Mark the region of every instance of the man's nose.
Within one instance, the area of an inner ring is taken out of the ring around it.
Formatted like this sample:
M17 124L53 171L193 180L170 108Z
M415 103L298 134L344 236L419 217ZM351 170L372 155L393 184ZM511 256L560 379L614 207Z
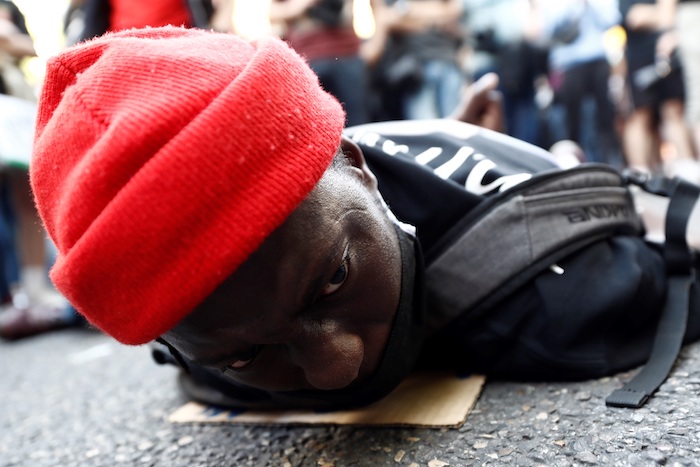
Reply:
M364 346L361 338L356 334L343 330L337 323L326 321L322 323L309 323L304 325L304 330L290 346L290 357L303 371L306 379L313 387L324 390L339 389L347 386L357 378L364 356Z

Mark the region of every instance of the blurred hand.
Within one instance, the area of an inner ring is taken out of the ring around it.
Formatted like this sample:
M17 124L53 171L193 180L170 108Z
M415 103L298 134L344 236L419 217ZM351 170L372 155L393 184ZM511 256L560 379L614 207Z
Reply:
M658 13L655 4L639 4L639 3L632 6L629 10L625 18L625 22L628 28L633 30L646 29L655 29Z
M496 90L499 82L498 76L494 73L488 73L467 87L464 91L460 102L456 109L448 118L459 120L468 123L480 126L488 129L500 132L504 132L502 94Z
M9 39L13 35L17 34L19 32L15 25L10 21L1 17L0 18L0 39Z
M0 17L0 50L6 52L11 56L17 58L27 57L36 55L31 37L27 34L22 33L13 23Z
M656 52L657 56L664 57L670 57L674 51L677 47L678 43L678 38L675 30L671 30L664 33L658 38L656 46Z

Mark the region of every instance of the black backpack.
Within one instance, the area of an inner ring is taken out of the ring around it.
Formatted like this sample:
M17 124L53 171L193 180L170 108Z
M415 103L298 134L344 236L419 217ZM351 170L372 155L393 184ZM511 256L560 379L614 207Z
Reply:
M608 405L639 406L662 383L672 366L682 343L700 338L700 286L697 281L698 257L685 241L691 212L698 203L699 187L679 179L654 178L600 164L583 164L564 170L549 152L506 136L460 123L445 121L375 123L347 130L363 151L387 202L400 220L416 225L425 264L426 314L420 325L426 337L418 362L419 368L475 372L511 380L582 380L611 375L650 362L635 380L608 399ZM634 201L642 194L668 202L665 240L650 241Z
M544 172L481 203L445 236L437 255L425 266L428 279L428 309L442 311L441 315L429 314L435 328L446 322L451 323L426 342L423 361L435 361L440 354L445 365L510 379L537 380L578 380L598 377L629 369L646 361L646 366L634 379L606 399L607 406L640 407L667 377L682 344L700 338L700 287L696 273L700 266L696 253L686 244L686 232L691 212L700 195L700 188L680 179L650 179L631 172L622 174L610 167L597 164L585 164L572 169ZM644 239L644 228L633 201L631 187L669 198L664 243L655 244Z

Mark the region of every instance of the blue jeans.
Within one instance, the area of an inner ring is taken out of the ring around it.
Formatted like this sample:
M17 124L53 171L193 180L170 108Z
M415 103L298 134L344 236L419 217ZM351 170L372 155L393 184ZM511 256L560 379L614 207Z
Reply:
M504 89L501 82L498 89L502 93L503 99L503 107L506 130L509 135L532 144L539 144L540 130L540 125L538 109L535 102L535 92L534 85L528 86L523 86L519 92L515 92ZM500 75L500 70L496 67L492 67L479 70L474 73L473 81L476 81L489 72L494 72Z
M310 66L317 75L323 88L338 99L342 103L346 113L347 125L350 126L368 123L367 96L368 79L364 62L358 57L342 57L344 58L320 59L310 62Z
M450 114L456 107L460 99L460 94L464 79L463 75L454 63L442 61L433 60L423 63L423 82L415 91L407 93L404 97L404 114L406 119L428 119L441 118Z
M10 284L18 282L19 276L19 261L15 246L15 235L14 231L16 223L10 200L10 195L7 183L0 183L0 302L8 298L10 294L9 288Z
M0 303L8 299L10 295L10 276L14 271L16 274L16 263L14 265L11 257L14 256L14 252L10 225L7 223L4 215L0 215L0 299Z
M615 110L608 91L608 81L610 74L610 65L604 57L593 61L578 64L564 71L564 79L558 91L558 97L566 112L566 119L567 139L571 139L586 148L587 144L584 131L595 134L591 138L590 149L585 151L589 160L621 166L622 160L620 145L615 128Z

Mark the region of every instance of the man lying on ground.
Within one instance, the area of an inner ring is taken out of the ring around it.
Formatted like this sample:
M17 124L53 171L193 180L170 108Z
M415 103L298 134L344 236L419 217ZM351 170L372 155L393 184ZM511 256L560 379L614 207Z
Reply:
M432 267L450 241L455 226L488 196L518 185L535 173L558 168L551 154L495 133L456 121L382 123L346 129L342 105L322 90L307 64L281 41L269 37L250 43L234 36L168 27L114 33L70 49L50 61L40 105L31 175L38 208L60 254L50 275L58 288L92 324L126 344L136 345L159 340L184 369L183 385L191 396L210 402L243 407L298 406L334 407L367 403L385 394L414 368L446 368L520 378L588 378L640 364L648 354L650 345L629 346L650 337L666 287L661 257L637 236L614 237L586 246L584 254L563 258L556 265L567 274L546 271L516 291L491 314L473 320L466 309L457 313L444 303L464 292L443 283ZM602 294L612 277L623 277L627 286L613 294ZM476 273L489 270L490 264L469 265L470 258L451 258ZM593 282L568 279L590 275L590 257L599 259ZM634 332L627 332L625 314L635 315ZM586 329L592 337L582 342L581 331Z

